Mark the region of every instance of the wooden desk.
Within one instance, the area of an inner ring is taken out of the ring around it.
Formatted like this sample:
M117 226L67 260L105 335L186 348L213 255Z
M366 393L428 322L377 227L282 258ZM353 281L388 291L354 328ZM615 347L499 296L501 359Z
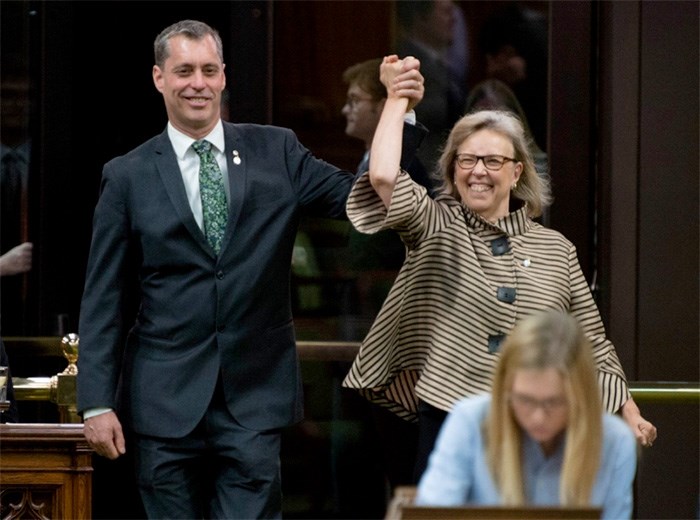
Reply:
M79 520L91 518L92 482L92 452L83 437L83 424L1 424L0 429L0 518L71 519Z
M449 507L427 506L417 506L413 504L417 488L410 486L396 488L395 494L388 508L385 520L521 520L529 519L536 520L591 520L600 519L602 510L595 507L533 506L461 506Z

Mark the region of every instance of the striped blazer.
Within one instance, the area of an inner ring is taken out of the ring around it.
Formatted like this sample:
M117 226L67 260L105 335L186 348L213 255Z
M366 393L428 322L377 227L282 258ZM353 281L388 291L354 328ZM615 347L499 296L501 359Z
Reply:
M489 391L501 340L520 319L544 309L557 309L569 312L579 320L592 344L604 406L610 412L616 412L630 396L625 375L613 345L606 337L602 321L578 262L574 245L558 232L540 225L527 217L526 207L511 213L494 224L487 222L452 197L442 194L431 200L423 187L413 182L405 172L400 172L388 211L372 187L367 173L356 182L347 203L347 213L354 226L361 232L372 233L385 229L395 229L407 247L406 259L349 372L343 382L343 386L356 389L369 400L384 406L405 419L415 421L418 398L447 412L464 397Z

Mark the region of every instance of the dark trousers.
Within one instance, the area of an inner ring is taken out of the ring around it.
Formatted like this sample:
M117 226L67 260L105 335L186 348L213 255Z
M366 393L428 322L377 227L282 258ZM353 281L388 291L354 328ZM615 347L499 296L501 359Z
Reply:
M416 458L415 475L416 482L419 482L422 475L428 464L430 455L433 449L441 427L449 412L437 408L421 400L420 399L418 406L419 429L418 436L418 450Z
M225 405L223 391L219 382L211 403L202 420L192 432L183 438L169 439L135 435L135 465L140 493L148 518L226 519L281 518L280 441L282 433L278 430L260 432L245 429L235 421Z
M415 485L414 474L416 459L416 448L418 444L418 425L402 419L385 408L371 404L372 416L380 441L381 453L388 481L392 491L399 486Z

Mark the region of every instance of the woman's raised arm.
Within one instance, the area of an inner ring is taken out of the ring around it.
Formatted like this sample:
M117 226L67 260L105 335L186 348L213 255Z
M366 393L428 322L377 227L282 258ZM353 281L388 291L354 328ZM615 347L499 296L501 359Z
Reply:
M373 138L370 155L369 169L370 181L375 190L387 207L389 207L400 166L404 117L407 111L412 108L416 90L422 91L422 77L418 71L419 61L412 57L408 57L400 60L395 54L384 58L380 68L380 79L387 89L387 98Z

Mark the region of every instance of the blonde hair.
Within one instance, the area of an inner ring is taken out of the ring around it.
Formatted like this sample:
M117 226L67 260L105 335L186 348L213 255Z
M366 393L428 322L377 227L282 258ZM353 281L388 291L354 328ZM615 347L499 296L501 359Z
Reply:
M521 458L522 432L513 414L508 397L516 370L555 368L563 378L568 408L568 422L565 435L566 443L563 459L559 492L560 504L566 506L584 506L590 503L591 492L600 463L602 444L602 418L603 410L598 388L591 346L577 321L571 315L557 311L548 311L527 318L517 324L504 342L500 359L494 374L491 407L485 425L486 431L488 463L504 504L521 505L525 503L524 487L522 477L523 464Z
M482 110L465 115L455 123L443 148L442 154L438 162L438 176L442 178L442 190L456 199L462 201L458 191L454 186L455 159L458 147L471 135L481 130L487 129L498 133L510 140L514 148L514 158L523 164L523 170L517 185L512 192L512 196L526 203L529 217L538 217L551 202L551 191L548 179L537 174L531 150L532 143L526 134L522 123L516 115L504 110Z

